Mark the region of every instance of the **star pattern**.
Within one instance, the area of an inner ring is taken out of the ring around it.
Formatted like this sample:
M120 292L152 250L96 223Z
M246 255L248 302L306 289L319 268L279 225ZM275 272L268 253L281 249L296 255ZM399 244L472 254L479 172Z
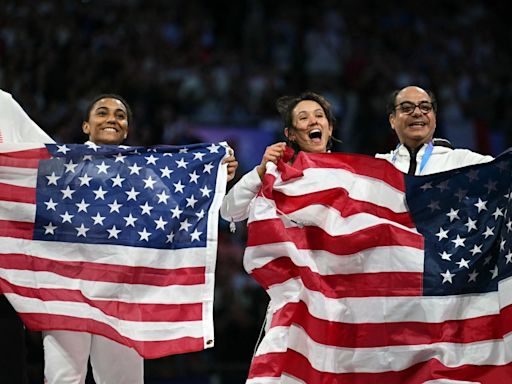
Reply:
M503 172L511 168L509 157L498 158L492 162L459 169L451 172L419 177L406 175L407 201L418 231L425 237L425 250L423 288L425 295L444 295L492 291L497 289L497 281L512 274L512 222L510 205L512 200L512 194L509 189L511 184L511 172Z
M225 153L225 146L213 144L197 144L184 147L161 146L152 148L105 146L88 143L88 145L48 145L52 158L42 163L38 175L38 184L44 187L37 189L36 218L34 236L37 240L111 244L170 249L205 246L208 232L208 214L215 196L215 189L218 170Z

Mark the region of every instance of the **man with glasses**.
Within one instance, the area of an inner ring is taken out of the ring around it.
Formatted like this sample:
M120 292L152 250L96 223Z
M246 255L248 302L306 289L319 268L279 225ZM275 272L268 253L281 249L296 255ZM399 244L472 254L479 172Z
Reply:
M408 86L402 89L394 91L390 96L386 106L389 121L399 140L399 144L392 152L385 154L377 154L376 157L385 159L394 164L397 169L408 174L419 175L431 174L465 166L491 161L493 157L479 154L466 149L453 149L450 143L446 140L433 138L436 126L437 103L433 93L416 86Z

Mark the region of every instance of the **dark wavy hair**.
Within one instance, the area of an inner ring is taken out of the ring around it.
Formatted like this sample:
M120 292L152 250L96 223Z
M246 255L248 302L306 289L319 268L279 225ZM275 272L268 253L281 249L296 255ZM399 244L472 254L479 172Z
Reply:
M302 101L307 100L311 100L317 102L322 108L330 125L334 127L336 122L336 120L332 108L331 104L322 96L316 93L310 91L306 91L297 96L283 96L277 99L276 103L276 107L281 116L283 123L285 128L293 128L293 123L292 112L296 105Z

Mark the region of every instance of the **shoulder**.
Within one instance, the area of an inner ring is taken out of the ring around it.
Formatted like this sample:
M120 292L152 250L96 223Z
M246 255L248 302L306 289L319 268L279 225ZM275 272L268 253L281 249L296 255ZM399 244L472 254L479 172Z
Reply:
M491 156L481 154L468 149L460 148L434 147L433 155L440 161L444 158L444 162L448 164L452 168L464 167L465 166L489 162L495 159Z
M453 155L462 160L465 160L468 164L475 164L488 162L494 160L493 156L488 155L484 155L470 150L468 149L454 149L453 151Z
M391 151L387 153L379 153L375 154L375 158L383 159L388 160L388 161L392 159L393 155L393 151Z

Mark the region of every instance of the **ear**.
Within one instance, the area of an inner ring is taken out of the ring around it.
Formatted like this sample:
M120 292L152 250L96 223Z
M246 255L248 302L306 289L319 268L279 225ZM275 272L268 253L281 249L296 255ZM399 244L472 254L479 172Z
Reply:
M289 129L287 126L284 130L284 134L287 138L289 141L293 141L293 140L295 137L294 133L293 135L293 130L289 130Z
M85 134L88 135L90 134L90 126L88 122L84 121L82 124L82 129Z
M394 129L395 131L395 115L393 114L389 114L388 120L393 131Z

